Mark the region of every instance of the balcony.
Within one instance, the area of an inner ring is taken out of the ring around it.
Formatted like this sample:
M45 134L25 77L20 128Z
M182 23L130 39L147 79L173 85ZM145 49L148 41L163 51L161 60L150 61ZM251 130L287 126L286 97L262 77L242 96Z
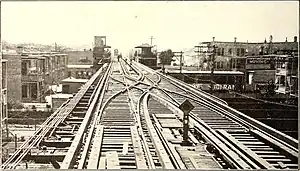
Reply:
M36 75L31 74L29 75L22 75L21 80L23 82L36 82L43 81L43 73L42 75L34 74Z

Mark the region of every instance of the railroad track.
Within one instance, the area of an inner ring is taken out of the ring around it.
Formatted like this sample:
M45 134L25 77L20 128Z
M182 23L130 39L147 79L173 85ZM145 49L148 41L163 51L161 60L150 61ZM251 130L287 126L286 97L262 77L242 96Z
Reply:
M298 169L298 152L296 140L288 136L281 136L281 133L265 125L245 116L236 115L235 113L220 107L217 105L198 97L196 93L189 91L187 91L179 85L169 81L168 79L164 78L160 85L161 89L165 92L166 96L173 105L178 106L186 99L189 99L195 107L192 111L190 119L192 120L195 134L208 142L213 143L213 141L220 141L221 146L215 145L219 150L218 153L222 152L222 148L226 148L228 151L220 155L235 168L242 169ZM233 161L236 160L240 163L243 161L243 166ZM230 151L234 153L229 157L227 153ZM208 137L208 133L211 133L215 136ZM286 143L285 140L289 140L290 144Z
M35 134L22 144L12 155L9 159L2 164L1 169L15 169L18 165L22 168L28 167L28 163L23 163L19 165L22 160L27 157L28 153L32 154L37 151L47 151L45 144L49 145L61 141L60 133L63 134L64 130L71 129L71 135L65 137L66 143L72 139L72 135L76 134L77 129L76 126L80 125L81 118L86 112L87 107L91 99L95 97L93 92L97 89L96 88L97 83L101 80L106 67L105 66L95 73L95 74L81 89L74 98L66 102L45 121L41 126L35 133ZM36 153L37 157L39 152Z
M72 169L210 169L296 169L298 157L297 141L261 123L254 120L227 106L226 102L207 93L198 91L186 84L163 75L140 64L134 62L128 63L123 60L107 65L97 72L72 100L68 102L52 115L44 124L44 128L38 130L36 134L22 145L2 167L6 169L25 168L33 168L25 162L33 161L33 166L38 166L38 163L48 164L49 168ZM187 98L195 107L190 113L189 118L190 122L189 139L190 145L182 145L183 137L183 113L178 107Z

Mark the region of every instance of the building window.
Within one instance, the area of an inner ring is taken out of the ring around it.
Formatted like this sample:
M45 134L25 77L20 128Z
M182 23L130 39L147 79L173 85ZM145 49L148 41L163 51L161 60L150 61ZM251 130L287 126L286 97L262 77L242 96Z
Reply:
M41 64L40 65L42 74L43 72L44 74L46 70L45 69L45 60L41 60Z
M32 99L36 99L37 97L37 84L35 83L31 83L30 85L31 97Z
M21 64L21 71L22 75L27 75L28 72L27 63L26 61L22 61Z
M28 98L28 86L26 85L22 85L22 98Z
M224 56L224 48L222 48L222 50L221 55Z
M7 67L6 62L2 62L2 89L5 89L6 87L7 77L7 75L6 70L7 72Z
M241 48L241 56L245 56L245 49L243 48Z
M232 50L231 47L228 51L228 54L231 55L232 54Z
M240 56L240 48L237 48L237 54L235 55Z
M217 51L217 55L220 56L221 54L221 48L218 48Z
M223 68L224 64L223 60L220 64L220 68Z

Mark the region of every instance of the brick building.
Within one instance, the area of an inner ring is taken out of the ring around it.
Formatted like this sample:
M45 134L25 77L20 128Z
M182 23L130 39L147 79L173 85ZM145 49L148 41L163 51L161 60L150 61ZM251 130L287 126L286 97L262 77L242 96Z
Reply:
M292 96L293 97L298 97L298 56L288 55L279 55L275 57L276 66L275 81L276 88L276 92Z
M245 57L249 56L272 55L276 54L280 55L283 54L287 54L292 55L292 53L296 53L298 50L298 43L296 35L292 42L288 42L286 37L286 40L282 42L273 42L273 38L274 37L270 36L269 41L257 42L251 43L253 42L237 42L236 37L233 42L214 41L206 42L202 42L199 47L202 47L197 51L201 52L197 55L199 55L206 58L206 60L202 60L201 66L208 60L209 48L210 46L210 50L213 44L216 46L216 57L215 70L242 70L245 62ZM210 70L209 66L206 70Z
M59 84L61 80L67 77L67 54L61 54L53 52L49 53L39 52L30 53L13 51L7 51L3 53L3 58L7 60L7 75L9 79L7 83L8 87L8 102L11 104L15 104L33 102L45 102L45 96L49 86L53 84Z
M3 59L2 53L1 53L0 54L1 55L0 58L1 62L0 69L0 79L1 77L0 86L0 112L1 110L0 118L1 135L0 136L8 138L8 120L7 101L7 64L7 60ZM0 47L0 53L1 51L1 49ZM1 149L1 153L2 155L2 151Z
M209 64L212 51L212 46L215 45L215 61L214 70L231 70L244 72L245 81L244 85L253 89L257 89L257 87L268 84L271 80L277 84L277 93L284 93L291 92L293 95L298 94L298 90L296 90L298 79L297 71L298 67L296 66L298 59L298 41L296 35L291 43L287 40L280 42L273 42L273 38L271 35L268 42L266 41L253 43L249 42L237 42L235 37L234 42L227 42L217 41L203 42L198 46L196 53L201 59L199 64L202 70L212 70ZM285 56L285 59L281 58Z

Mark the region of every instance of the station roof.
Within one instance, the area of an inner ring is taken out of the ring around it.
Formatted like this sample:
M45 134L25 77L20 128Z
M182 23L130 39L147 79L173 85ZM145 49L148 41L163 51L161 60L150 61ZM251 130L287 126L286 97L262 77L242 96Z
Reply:
M85 83L89 80L87 79L77 79L73 77L69 77L63 80L62 81L62 82L66 82L79 83Z
M214 71L214 74L223 75L244 75L244 73L239 71ZM182 73L187 74L209 74L212 72L210 71L194 71L182 70ZM180 73L180 70L166 70L166 72L171 73Z
M73 68L76 69L74 68L83 69L92 68L93 65L81 64L79 65L67 65L67 68Z
M154 46L152 46L147 43L143 44L139 46L134 47L136 48L152 48Z
M45 59L47 58L42 55L29 55L23 56L22 54L21 58L24 59Z
M71 94L54 94L50 96L53 98L64 98L62 99L66 98L69 98L74 96Z

